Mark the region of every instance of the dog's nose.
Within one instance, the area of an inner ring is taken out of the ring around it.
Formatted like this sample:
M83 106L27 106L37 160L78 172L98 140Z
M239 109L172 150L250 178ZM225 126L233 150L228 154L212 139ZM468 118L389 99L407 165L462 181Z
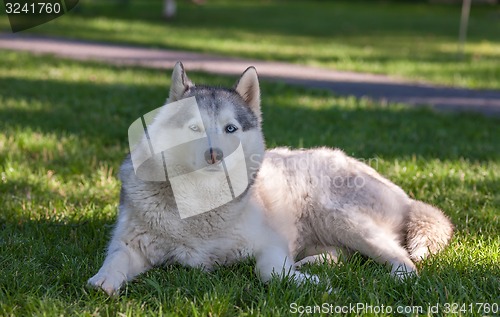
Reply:
M215 164L220 162L223 158L223 153L221 149L217 148L209 148L204 154L206 162L209 164Z

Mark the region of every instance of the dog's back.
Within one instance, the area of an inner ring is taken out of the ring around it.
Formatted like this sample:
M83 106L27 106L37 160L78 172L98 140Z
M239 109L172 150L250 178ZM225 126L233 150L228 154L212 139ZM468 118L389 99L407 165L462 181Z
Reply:
M255 188L255 195L262 204L273 227L288 239L291 252L298 260L307 255L314 255L314 250L337 252L358 251L383 263L388 262L393 264L393 271L399 266L406 271L416 270L411 260L418 261L431 254L435 254L448 244L453 231L453 226L447 217L438 209L422 202L410 199L402 189L377 173L374 169L336 149L320 148L308 150L291 150L282 148L268 151L260 171Z

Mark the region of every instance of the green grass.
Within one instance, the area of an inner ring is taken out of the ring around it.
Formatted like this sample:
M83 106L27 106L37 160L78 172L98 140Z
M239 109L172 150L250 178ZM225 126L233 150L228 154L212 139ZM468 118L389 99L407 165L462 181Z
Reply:
M119 298L109 298L103 294L85 287L86 280L98 270L103 261L105 249L116 214L119 195L118 168L127 151L127 128L138 116L163 104L169 87L169 73L139 68L117 67L2 51L0 68L0 316L131 316L144 315L219 316L290 315L290 304L307 305L364 303L389 306L422 306L425 312L428 306L439 304L442 313L446 303L473 304L474 315L495 315L484 310L477 313L475 303L499 304L499 251L500 165L500 120L472 114L440 114L427 109L410 109L400 105L382 105L368 101L337 97L320 90L308 90L276 83L263 83L264 132L269 146L281 145L310 147L324 145L340 147L355 157L371 161L372 165L414 197L439 206L452 218L457 230L450 247L440 254L419 264L420 279L399 283L389 278L388 269L358 255L343 265L333 268L326 265L312 265L307 270L321 275L334 286L335 291L328 296L321 287L310 285L299 287L290 282L274 280L269 285L261 284L253 272L253 260L207 273L194 269L172 266L152 270L128 284ZM236 79L190 72L194 82L229 85Z
M285 1L271 0L249 1L209 0L204 6L195 6L186 1L178 1L179 9L177 20L167 22L161 19L161 1L130 1L126 7L117 1L87 1L80 3L78 11L28 31L23 32L138 45L213 53L231 56L283 61L353 71L379 73L442 84L475 88L500 88L500 27L500 6L472 6L465 57L462 61L456 57L460 6L429 5L425 3L360 1ZM0 19L0 29L10 32L7 19L4 14Z

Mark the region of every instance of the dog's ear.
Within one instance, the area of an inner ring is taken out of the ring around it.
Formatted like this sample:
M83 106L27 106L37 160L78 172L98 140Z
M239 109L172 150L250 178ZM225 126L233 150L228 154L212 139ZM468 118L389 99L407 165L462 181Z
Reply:
M235 91L240 95L250 108L257 116L260 120L261 115L260 108L260 89L258 77L255 67L251 66L246 69L243 73L240 78L237 82L234 87Z
M195 85L190 81L185 72L183 64L181 62L177 62L173 70L170 90L169 97L167 101L168 103L177 101L181 99L185 92L191 88Z

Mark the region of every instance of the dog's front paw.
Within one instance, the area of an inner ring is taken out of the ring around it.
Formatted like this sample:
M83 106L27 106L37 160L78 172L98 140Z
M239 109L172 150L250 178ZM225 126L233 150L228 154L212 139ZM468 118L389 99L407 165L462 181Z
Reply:
M87 283L90 287L101 289L105 292L110 296L118 295L118 291L123 283L124 283L125 279L117 273L114 274L99 272L89 279Z

